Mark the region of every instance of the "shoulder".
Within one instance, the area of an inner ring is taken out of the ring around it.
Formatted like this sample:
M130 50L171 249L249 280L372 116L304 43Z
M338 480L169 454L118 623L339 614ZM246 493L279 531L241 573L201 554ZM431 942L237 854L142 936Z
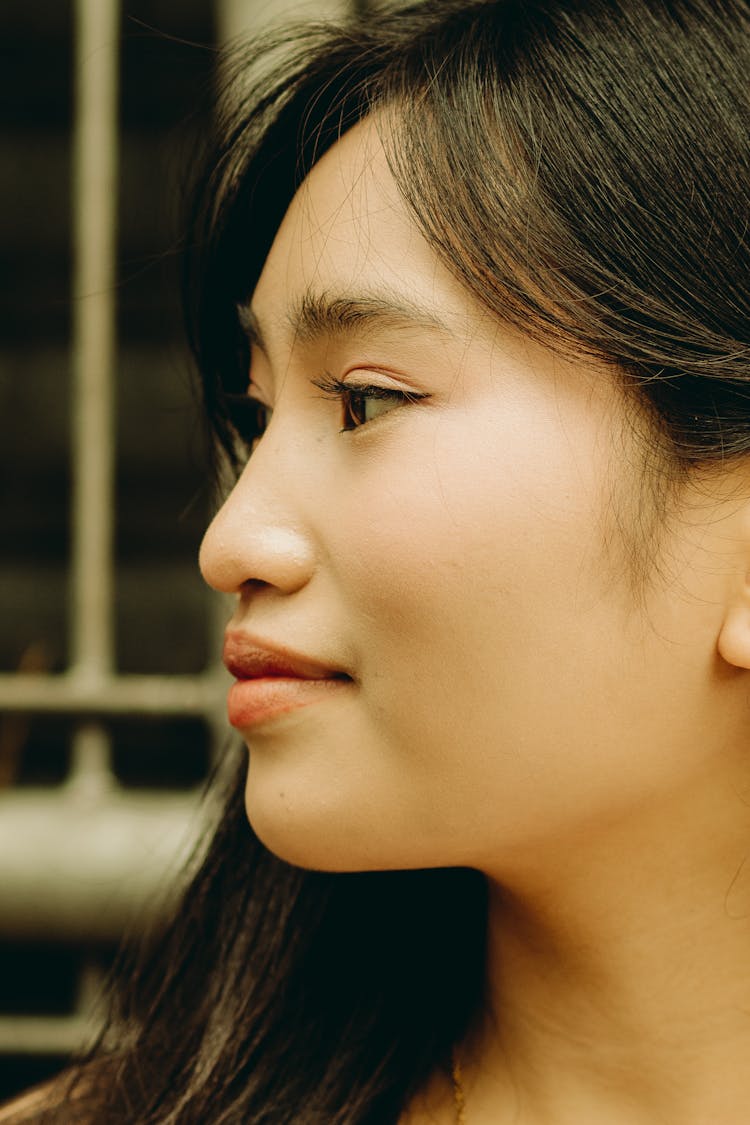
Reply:
M33 1087L19 1096L0 1106L0 1125L30 1125L47 1120L46 1115L65 1109L64 1119L67 1125L77 1122L83 1125L86 1118L82 1101L76 1108L75 1103L85 1097L86 1091L91 1089L90 1082L76 1084L74 1072L66 1070L52 1079ZM58 1120L55 1116L49 1120Z
M0 1106L0 1125L21 1125L34 1122L43 1112L52 1109L56 1105L60 1104L57 1094L58 1083L54 1080L33 1088L12 1101Z

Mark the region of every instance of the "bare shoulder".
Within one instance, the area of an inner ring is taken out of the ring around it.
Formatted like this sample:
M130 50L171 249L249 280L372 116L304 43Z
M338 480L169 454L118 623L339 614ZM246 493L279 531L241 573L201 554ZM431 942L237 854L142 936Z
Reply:
M0 1125L31 1125L44 1119L44 1115L65 1108L65 1122L80 1121L82 1125L84 1119L75 1113L75 1101L85 1094L85 1086L72 1086L69 1070L62 1073L32 1088L0 1107Z
M51 1109L60 1102L57 1095L58 1083L53 1080L42 1085L34 1087L20 1096L0 1106L0 1125L21 1125L34 1122L43 1112Z

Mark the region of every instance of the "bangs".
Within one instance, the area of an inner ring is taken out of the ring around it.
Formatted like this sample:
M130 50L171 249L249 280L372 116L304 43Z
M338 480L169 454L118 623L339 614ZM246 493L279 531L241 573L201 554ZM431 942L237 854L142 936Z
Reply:
M243 394L248 381L248 348L235 309L251 296L274 237L295 192L314 164L353 124L375 113L392 173L416 224L451 273L499 320L568 355L590 357L617 370L667 424L681 457L697 460L746 448L744 388L749 377L747 245L735 199L750 181L743 100L732 94L732 84L748 93L741 58L734 72L711 39L723 35L721 13L706 17L700 38L653 5L523 3L509 1L469 5L418 4L342 28L304 27L230 56L224 65L216 147L198 187L188 257L186 301L192 344L203 377L206 413L222 447L234 460L234 436L225 396ZM685 87L685 74L704 73L714 67L699 99ZM741 432L728 432L733 412L743 415ZM724 136L727 149L717 161L717 138Z

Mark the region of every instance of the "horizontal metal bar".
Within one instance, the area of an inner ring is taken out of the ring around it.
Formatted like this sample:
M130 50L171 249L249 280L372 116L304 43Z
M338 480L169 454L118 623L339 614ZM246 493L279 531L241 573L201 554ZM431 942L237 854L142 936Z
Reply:
M117 941L128 928L160 919L177 887L182 866L202 833L204 822L198 791L180 795L132 794L116 789L92 799L75 786L56 790L8 790L0 795L0 935L8 939L39 938L90 943Z
M95 678L65 674L52 676L0 674L0 712L79 714L104 716L129 714L140 715L193 715L216 716L224 706L224 697L231 680L222 672L212 671L199 676L104 676Z
M96 1027L90 1020L80 1016L57 1017L3 1016L0 1020L0 1055L67 1056L81 1049L96 1033Z

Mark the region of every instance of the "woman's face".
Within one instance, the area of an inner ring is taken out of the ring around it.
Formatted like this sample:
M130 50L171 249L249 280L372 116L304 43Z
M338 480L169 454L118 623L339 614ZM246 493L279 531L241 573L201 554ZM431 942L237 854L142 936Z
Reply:
M634 598L626 548L639 519L639 454L613 376L589 361L567 361L502 326L449 275L414 225L391 178L375 125L368 121L354 128L321 159L298 192L273 243L247 313L254 338L249 393L273 409L270 424L204 539L200 565L210 585L238 596L229 655L256 643L292 651L351 678L291 692L289 710L233 709L250 751L246 804L252 827L270 849L293 864L328 870L381 869L465 864L506 875L546 849L570 846L706 773L730 723L715 706L718 679L716 641L728 572L717 529L696 518L663 536L661 577L642 602ZM315 383L332 379L369 394L325 393Z

